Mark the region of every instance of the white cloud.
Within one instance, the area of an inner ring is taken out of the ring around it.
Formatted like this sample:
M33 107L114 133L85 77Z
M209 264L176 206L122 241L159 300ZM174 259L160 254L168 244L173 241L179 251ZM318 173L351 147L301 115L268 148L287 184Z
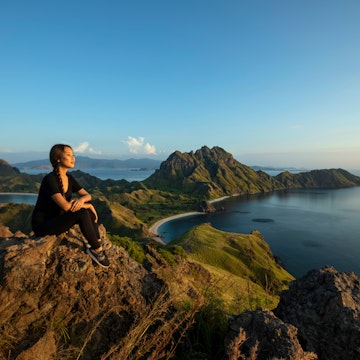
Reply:
M74 152L76 153L80 153L82 154L86 153L95 154L101 154L101 151L97 151L95 150L91 147L90 146L89 142L85 141L81 143L81 144L74 148Z
M128 136L128 138L125 142L128 146L130 152L134 154L140 154L157 155L155 146L148 143L145 143L145 138L143 137L133 138L135 137Z

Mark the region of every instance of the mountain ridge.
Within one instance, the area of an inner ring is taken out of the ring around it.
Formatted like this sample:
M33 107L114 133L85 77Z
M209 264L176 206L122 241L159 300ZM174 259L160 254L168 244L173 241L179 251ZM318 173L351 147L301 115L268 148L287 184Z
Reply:
M124 168L125 169L136 168L157 169L160 165L161 161L147 158L130 158L125 160L115 159L96 159L85 156L76 156L76 167L79 169L83 168L84 169L88 168L97 169L101 168L116 169ZM51 166L48 159L42 159L38 160L14 163L13 166L23 170L36 169L42 170L51 169Z
M360 177L353 175L342 169L333 169L315 170L293 174L287 171L283 172L276 176L272 176L260 170L256 171L252 168L239 162L229 153L219 147L209 148L205 146L195 152L183 153L176 151L165 161L161 163L160 168L142 182L150 188L176 192L180 191L195 196L202 196L208 198L213 198L232 195L242 195L296 188L336 188L360 185Z

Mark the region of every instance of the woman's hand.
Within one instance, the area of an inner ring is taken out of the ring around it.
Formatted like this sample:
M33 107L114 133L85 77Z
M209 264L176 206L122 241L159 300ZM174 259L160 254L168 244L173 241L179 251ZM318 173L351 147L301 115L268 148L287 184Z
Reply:
M88 205L89 205L88 209L94 214L94 222L97 223L98 221L98 215L93 205L89 203Z
M78 198L80 199L72 200L71 203L70 211L74 212L78 211L82 208L84 207L84 200L83 202L82 198Z

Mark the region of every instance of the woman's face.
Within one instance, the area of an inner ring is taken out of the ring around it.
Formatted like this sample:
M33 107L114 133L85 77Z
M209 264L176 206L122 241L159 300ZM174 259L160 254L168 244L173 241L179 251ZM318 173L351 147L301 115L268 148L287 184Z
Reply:
M72 149L69 147L65 147L60 159L59 165L66 168L74 168L75 164L75 156Z

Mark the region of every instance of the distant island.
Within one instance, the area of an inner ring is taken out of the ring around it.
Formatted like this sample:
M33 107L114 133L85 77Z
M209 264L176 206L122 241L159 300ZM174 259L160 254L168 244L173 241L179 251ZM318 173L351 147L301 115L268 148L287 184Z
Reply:
M150 170L159 168L161 161L147 158L138 159L132 158L124 160L114 159L96 159L84 156L76 156L76 168L81 170L82 169L146 169ZM34 169L43 170L47 170L51 169L51 165L48 159L30 161L11 164L15 167L21 170L30 170Z

